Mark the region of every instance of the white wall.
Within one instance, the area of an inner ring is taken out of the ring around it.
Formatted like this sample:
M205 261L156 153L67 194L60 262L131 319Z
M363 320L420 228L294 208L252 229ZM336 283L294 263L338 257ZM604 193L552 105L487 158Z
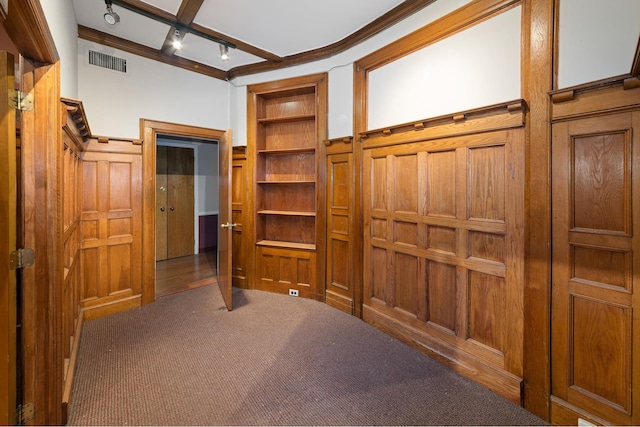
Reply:
M558 87L563 88L630 73L640 33L640 0L560 0L559 35Z
M78 85L79 98L83 101L91 130L94 135L128 138L140 138L139 122L141 118L195 126L225 130L230 127L229 104L230 88L227 82L175 67L83 40L79 39L77 60L79 72ZM126 59L128 72L124 74L90 65L85 61L88 48L104 53Z
M41 4L50 31L60 58L61 74L61 96L74 99L78 98L77 36L77 24L71 0L42 0Z
M328 134L329 138L335 138L353 135L353 63L365 56L459 8L472 0L439 0L424 9L414 14L393 26L346 51L329 58L315 62L273 71L239 77L231 81L234 87L232 91L244 92L245 100L245 105L232 110L232 123L234 123L234 145L246 145L246 123L246 85L324 72L329 72L329 103ZM238 93L237 96L239 100L243 96Z
M368 129L375 129L504 102L521 98L520 80L521 44L521 7L516 7L413 53L383 66L370 72L368 78Z

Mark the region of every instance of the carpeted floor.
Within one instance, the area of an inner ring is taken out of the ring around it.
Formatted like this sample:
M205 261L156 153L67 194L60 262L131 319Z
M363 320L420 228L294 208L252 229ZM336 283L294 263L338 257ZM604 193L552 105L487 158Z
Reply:
M234 311L227 312L216 285L210 285L160 299L147 306L85 323L81 340L71 403L69 425L544 425L543 420L448 369L411 348L357 319L319 302L264 292L234 289Z

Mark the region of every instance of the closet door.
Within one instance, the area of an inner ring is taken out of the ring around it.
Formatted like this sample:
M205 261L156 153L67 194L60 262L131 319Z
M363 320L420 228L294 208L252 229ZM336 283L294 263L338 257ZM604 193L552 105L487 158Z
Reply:
M156 195L156 260L170 259L194 254L194 156L193 149L186 148L158 146L157 150L156 167L157 172L156 181L157 190Z

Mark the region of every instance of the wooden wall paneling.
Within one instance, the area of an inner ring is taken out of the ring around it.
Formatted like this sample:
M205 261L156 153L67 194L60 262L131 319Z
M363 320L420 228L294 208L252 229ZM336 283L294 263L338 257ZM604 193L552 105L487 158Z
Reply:
M640 365L639 347L633 338L640 322L634 314L639 300L634 288L638 284L632 269L638 262L639 239L636 231L639 226L640 215L636 189L640 184L640 178L631 171L640 169L640 139L635 131L640 124L640 110L558 122L553 125L553 261L552 388L553 400L550 420L555 423L563 421L576 422L578 417L597 422L604 420L606 424L634 425L640 421L637 406L640 400L632 393L640 384L636 370Z
M81 278L81 240L80 223L81 209L80 200L82 187L81 156L84 149L83 139L88 126L84 118L84 110L81 102L63 98L61 103L62 135L60 146L64 157L62 173L63 181L62 209L63 213L63 243L64 247L63 260L64 273L63 278L62 336L64 347L64 380L63 405L66 419L70 400L76 361L83 321L81 306L82 295Z
M524 130L524 128L440 138L439 130L421 131L425 141L386 145L372 140L364 143L363 162L364 252L364 319L404 339L459 371L517 403L521 402L521 387L523 367L524 224ZM413 130L407 135L411 140L417 136ZM439 135L432 141L429 135Z
M353 211L355 170L353 164L352 137L326 141L327 149L327 158L326 162L327 170L326 200L327 212L327 244L325 298L326 303L350 314L354 314L355 291L354 286L354 236Z
M249 284L247 279L249 262L250 257L246 250L247 246L246 239L249 229L246 224L248 213L248 192L246 147L233 147L232 174L232 222L237 224L232 230L232 276L233 286L244 289L249 289Z
M89 140L83 158L83 210L81 215L83 260L83 276L85 284L84 298L82 303L85 321L141 305L142 261L142 148L136 141L114 140L99 140L94 138Z

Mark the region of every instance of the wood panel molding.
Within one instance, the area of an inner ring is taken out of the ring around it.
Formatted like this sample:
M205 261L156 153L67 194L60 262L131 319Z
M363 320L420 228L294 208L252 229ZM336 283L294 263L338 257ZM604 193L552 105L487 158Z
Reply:
M66 122L63 126L66 133L76 141L79 139L83 142L87 142L91 136L91 132L85 110L82 101L63 97L60 101L65 105L67 114L63 116ZM79 149L82 150L82 144L79 144ZM71 123L73 123L74 131L72 130Z
M57 61L59 57L53 38L51 34L42 8L38 0L26 0L16 1L12 0L5 20L2 22L9 36L22 56L44 64L51 64Z
M390 127L365 131L358 133L364 148L368 148L417 141L428 140L455 135L462 135L476 133L482 131L488 131L520 127L525 124L526 103L521 99L456 113L397 125Z
M556 21L556 0L523 0L522 94L528 105L526 129L525 226L526 240L525 253L524 321L523 404L525 408L545 420L549 420L550 370L550 349L551 253L551 178L550 167L551 137L550 126L551 104L548 93L554 86L554 55L555 47L554 32L557 28Z
M624 75L559 90L549 92L551 101L553 122L578 119L601 114L634 110L640 106L640 78Z

